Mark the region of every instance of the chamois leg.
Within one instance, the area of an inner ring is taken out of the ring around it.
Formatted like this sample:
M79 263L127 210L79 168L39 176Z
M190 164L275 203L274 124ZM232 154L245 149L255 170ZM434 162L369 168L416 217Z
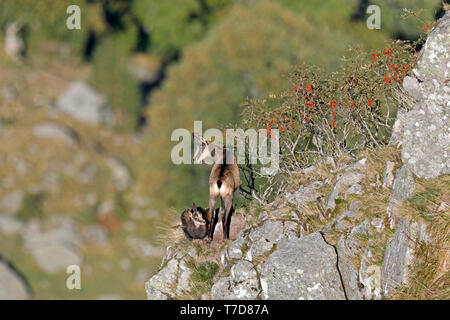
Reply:
M223 239L225 240L229 239L229 232L231 220L232 209L233 195L227 195L222 198L222 202L224 205L224 210L222 219L223 229Z
M210 195L209 202L209 209L211 213L211 219L210 228L208 236L209 241L213 240L213 237L217 221L217 216L215 210L215 205L217 200L217 196L213 195Z
M221 206L219 211L218 218L222 217L221 218L222 222L223 236L223 240L225 237L226 228L225 226L226 222L225 211L225 202L223 198L221 197L220 196L221 200Z

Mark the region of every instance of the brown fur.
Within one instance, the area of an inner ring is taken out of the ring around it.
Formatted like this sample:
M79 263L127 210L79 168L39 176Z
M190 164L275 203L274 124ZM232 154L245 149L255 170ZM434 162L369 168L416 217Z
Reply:
M184 232L186 236L189 240L196 239L203 239L209 234L211 217L209 213L202 208L198 207L194 203L192 208L186 209L181 215L181 227Z
M221 207L218 215L222 214L222 218L223 236L224 240L229 239L229 229L231 217L231 212L233 204L233 200L234 192L238 189L241 184L239 170L236 158L234 154L232 155L233 159L233 163L229 164L225 163L227 150L223 149L222 157L219 157L217 161L212 168L209 179L209 206L211 214L211 228L209 232L209 240L213 239L214 232L218 217L216 215L214 208L218 197L221 197Z

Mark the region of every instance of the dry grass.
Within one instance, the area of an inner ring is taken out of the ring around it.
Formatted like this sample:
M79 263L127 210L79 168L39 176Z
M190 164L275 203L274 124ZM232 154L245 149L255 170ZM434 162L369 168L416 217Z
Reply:
M416 243L417 248L413 264L410 269L408 285L402 287L394 294L393 299L447 300L450 299L450 213L448 209L440 211L437 210L442 202L450 203L450 176L446 175L436 179L429 180L417 179L416 189L412 199L403 203L401 214L418 219L424 219L428 220L428 224L427 231L431 238L429 243L421 241Z

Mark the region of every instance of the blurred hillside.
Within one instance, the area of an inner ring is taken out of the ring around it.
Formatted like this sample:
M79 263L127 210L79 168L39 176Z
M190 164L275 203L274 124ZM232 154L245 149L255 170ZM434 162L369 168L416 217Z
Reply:
M384 41L394 37L415 39L423 32L423 24L401 26L398 7L425 8L419 15L426 21L433 21L438 12L441 1L372 1L382 6L382 30L367 30L360 8L367 1L345 0L316 1L310 0L237 1L225 0L118 0L41 0L9 0L0 2L0 159L0 255L16 267L27 281L34 298L145 298L143 280L156 270L162 253L159 244L160 227L194 201L201 205L206 205L208 167L174 166L170 160L170 134L174 128L192 129L194 120L202 120L205 128L239 124L245 98L263 98L289 86L288 74L297 65L304 62L316 65L328 72L339 71L341 58L349 47L361 47L368 51L384 49ZM65 286L66 273L59 260L47 259L58 252L83 266L82 290L67 290ZM75 3L81 7L81 30L66 29L67 6ZM86 115L68 105L78 105L80 95L95 107ZM13 55L6 51L8 40L23 42L23 47Z

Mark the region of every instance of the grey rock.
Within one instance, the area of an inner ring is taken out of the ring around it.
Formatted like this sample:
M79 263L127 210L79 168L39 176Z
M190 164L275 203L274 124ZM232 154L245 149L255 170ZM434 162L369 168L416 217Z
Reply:
M211 293L210 294L212 300L232 300L233 298L233 293L231 292L230 283L230 278L228 277L222 277L216 281L211 289Z
M363 285L362 292L364 299L369 300L379 300L382 298L381 281L381 268L377 265L374 264L367 266L366 259L367 258L363 257L359 271L359 282Z
M368 232L369 222L370 221L366 220L362 223L352 228L351 232L350 232L346 238L343 234L338 243L337 249L340 257L343 255L349 258L358 256L362 254L364 250L364 248L358 239L358 235L368 236Z
M10 235L18 233L20 233L24 226L23 222L21 221L17 218L13 216L0 215L0 233L2 233L6 235Z
M0 256L0 300L16 300L31 299L31 293L30 289L24 279L16 270L12 265Z
M44 246L36 248L32 251L33 256L35 260L41 269L48 273L54 273L65 270L68 266L73 265L81 265L82 261L82 257L76 248L72 248L62 245L55 243Z
M320 233L316 232L301 238L283 239L279 242L276 250L258 267L260 275L260 279L263 299L346 299L337 267L337 256L334 248L326 243Z
M252 259L261 255L271 250L276 243L283 237L283 222L276 220L267 220L262 226L257 228L248 235L252 242L252 244L247 254L246 259L251 261Z
M419 83L417 79L417 78L409 76L405 76L403 82L403 87L416 101L423 99L423 95L420 89Z
M422 49L418 58L414 73L417 78L424 82L436 79L439 83L449 79L449 67L450 57L449 53L450 47L450 11L447 11L445 15L440 19L429 35L423 48Z
M383 183L382 185L383 189L389 188L393 185L394 179L393 171L395 164L394 162L388 161L386 163L384 172L383 177Z
M362 294L359 288L358 270L353 264L349 258L346 253L345 243L345 239L342 235L336 248L338 255L338 266L342 280L343 286L344 286L347 299L352 300L362 300Z
M284 223L284 227L283 234L284 234L289 238L297 238L298 236L298 223L297 223L293 221L285 221Z
M106 161L107 166L109 167L112 173L113 178L115 186L118 191L124 191L128 188L131 183L132 179L131 174L128 168L119 159L113 158L107 158Z
M165 267L161 269L158 273L150 278L145 284L146 293L149 300L166 300L174 296L173 289L172 287L176 284L178 272L178 260L173 259L168 261Z
M14 214L21 209L22 206L25 198L25 193L21 190L17 190L19 191L14 191L5 195L0 202L0 210L5 213L10 214Z
M391 136L388 145L391 146L397 146L397 148L401 146L404 127L405 122L406 118L406 111L402 109L399 109L397 113L397 117L395 121L393 126Z
M428 179L437 177L442 174L446 174L450 173L450 125L450 106L439 105L434 101L430 101L424 102L418 102L412 110L408 114L408 120L405 124L402 153L402 161L419 177Z
M257 298L260 292L259 284L256 270L251 262L243 259L234 264L230 271L230 276L222 278L211 288L211 299L218 300L228 299L247 300L253 300Z
M333 211L336 208L335 201L345 189L346 187L357 184L364 178L364 174L358 171L354 170L349 170L351 171L346 171L338 178L336 183L332 189L325 203L325 211L329 210Z
M38 138L52 139L55 140L60 141L72 146L78 144L79 140L77 133L70 127L61 125L56 123L51 123L50 122L46 123L40 124L33 127L33 135Z
M166 249L165 255L163 256L160 267L162 267L171 259L172 259L175 253L175 250L171 247L173 246L168 246Z
M190 283L190 278L192 274L192 273L191 269L187 267L185 260L181 260L179 263L178 270L178 281L176 289L176 293L179 295L183 293L184 292L189 292L191 288Z
M383 292L386 297L390 297L393 291L403 284L407 284L408 270L413 259L414 247L414 243L410 228L410 224L405 218L399 218L397 227L393 237L389 242L386 249L382 267L381 279Z
M412 173L406 166L402 166L401 168L397 170L391 194L393 198L401 200L408 199L412 196L413 192L415 189L415 185L414 178Z
M300 208L310 202L316 201L319 196L318 192L316 190L322 186L322 183L319 181L317 181L312 183L307 186L301 186L298 190L293 193L288 193L285 197L285 198L287 202L295 205Z
M226 261L236 259L241 259L243 254L243 250L242 248L246 241L247 241L247 237L250 231L249 229L247 230L242 231L238 238L229 245L225 252ZM222 263L224 265L228 264L224 260Z
M364 174L360 172L356 171L346 171L339 179L340 183L345 186L350 186L360 182L364 176Z
M450 173L450 97L450 88L448 82L450 75L450 14L448 10L430 34L418 58L416 66L413 70L414 77L407 79L405 88L417 101L412 110L407 113L407 120L404 124L402 160L412 171L416 175L421 178L429 179Z
M401 168L396 171L393 185L387 209L387 215L390 221L391 229L395 227L396 216L398 207L403 200L411 198L415 188L414 176L407 166L403 165Z
M430 235L427 230L428 226L424 219L420 219L422 220L415 221L411 221L410 226L410 237L415 241L425 242L425 243L429 244L431 241Z
M349 210L346 210L339 215L332 221L327 225L324 227L323 232L325 232L329 231L334 227L336 230L341 231L347 230L348 228L352 228L351 224L348 225L343 223L344 219L346 218L355 219L360 217L360 214L356 211L358 210L353 210L352 206L351 204Z
M29 224L23 233L25 242L25 246L31 253L36 262L42 270L48 273L54 273L65 270L70 265L81 265L83 260L79 247L81 244L81 239L75 229L73 222L69 219L65 219L60 222L58 227L45 231L41 231L38 224L33 223Z
M341 236L336 247L338 258L338 265L347 297L349 300L360 300L364 297L359 287L363 287L360 281L359 273L357 268L351 261L352 258L358 258L362 256L364 251L364 248L358 240L356 235L368 235L368 230L369 222L367 220L352 229L348 236L342 235Z
M357 200L353 200L350 204L349 206L349 210L353 212L357 212L360 208L361 206L361 202Z
M355 184L346 190L344 198L347 199L349 195L354 194L358 195L362 195L363 191L363 189L361 185L359 184Z
M78 120L87 123L95 125L101 124L108 125L114 124L113 115L111 109L106 100L106 98L98 93L86 83L82 81L76 81L71 83L64 93L59 97L56 103L57 108Z

